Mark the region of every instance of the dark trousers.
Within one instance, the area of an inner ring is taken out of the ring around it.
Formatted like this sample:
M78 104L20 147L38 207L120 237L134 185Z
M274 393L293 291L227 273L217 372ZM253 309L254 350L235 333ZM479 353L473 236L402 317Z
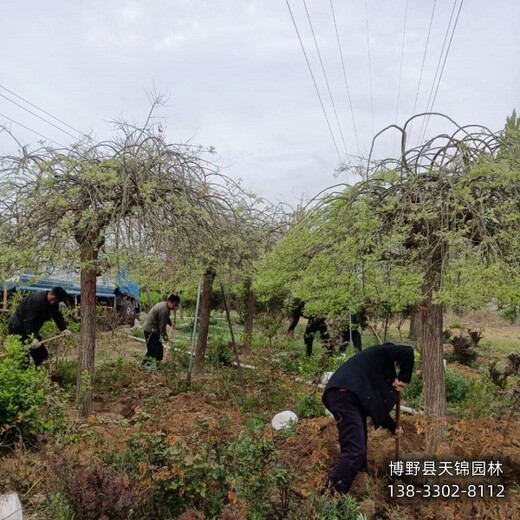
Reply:
M38 366L48 359L49 355L46 347L42 344L41 346L34 348L30 348L29 353L33 360L36 366ZM29 342L30 338L26 333L24 329L19 328L9 323L8 328L8 334L15 336L15 335L20 336L23 343ZM41 336L35 333L35 337L39 340L41 340ZM29 364L29 357L27 360L27 367Z
M144 359L142 363L144 365L148 364L152 359L159 362L162 361L163 357L164 350L161 341L160 334L156 332L152 332L144 331L144 334L146 342L147 352Z
M339 350L343 352L346 350L347 343L352 342L353 346L356 351L361 352L362 350L362 341L360 332L356 329L351 331L349 328L343 330L342 335L342 344Z
M307 324L304 335L304 340L306 347L306 355L311 357L313 344L315 334L319 332L322 342L327 341L330 337L327 328L326 322L324 318L316 318L310 317Z
M329 487L342 494L347 494L358 472L367 469L367 431L366 416L363 412L360 401L354 393L337 389L327 390L324 400L325 405L334 416L338 428L340 449L340 453L329 476Z

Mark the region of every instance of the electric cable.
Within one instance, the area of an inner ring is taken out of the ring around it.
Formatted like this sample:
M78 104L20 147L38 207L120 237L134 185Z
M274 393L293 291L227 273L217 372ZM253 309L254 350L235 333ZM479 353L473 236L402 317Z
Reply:
M61 147L65 148L65 146L54 140L48 137L17 121L1 113L0 112L0 117L2 117L15 124L41 137Z
M353 127L357 146L358 155L360 155L360 147L358 135L355 120L353 107L347 75L341 44L339 34L334 7L333 0L330 0L330 2L334 24L338 46L342 67L344 80L347 94L348 104L349 104Z
M340 135L346 155L348 155L348 153L342 129L339 119L336 107L328 79L325 69L323 61L314 30L309 11L307 5L306 0L302 0L311 32L321 67L324 77L327 89L331 102L333 110L338 127Z
M303 42L298 29L297 24L288 0L285 0L294 26L298 39L306 61L308 69L312 79L323 113L335 148L340 162L342 160L340 152L328 117L315 79Z
M4 95L5 94L0 94L0 98L1 97L21 108L27 112L43 121L64 133L68 135L74 139L77 139L77 136L74 135L53 123L20 104Z
M33 107L39 110L50 117L83 136L88 137L88 135L74 127L65 122L52 114L45 110L23 97L17 94L3 85L0 85L0 89L1 88L9 93Z

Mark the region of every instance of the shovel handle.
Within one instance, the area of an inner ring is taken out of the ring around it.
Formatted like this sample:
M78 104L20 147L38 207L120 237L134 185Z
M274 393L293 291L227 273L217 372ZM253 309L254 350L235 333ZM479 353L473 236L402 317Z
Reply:
M41 340L41 343L44 344L48 343L60 338L68 336L65 334L58 334L60 335L53 336L53 337Z
M397 395L396 410L396 416L395 420L396 424L396 431L397 433L400 427L400 422L401 400L401 395L399 391ZM400 436L398 432L395 438L395 460L398 460L399 458Z

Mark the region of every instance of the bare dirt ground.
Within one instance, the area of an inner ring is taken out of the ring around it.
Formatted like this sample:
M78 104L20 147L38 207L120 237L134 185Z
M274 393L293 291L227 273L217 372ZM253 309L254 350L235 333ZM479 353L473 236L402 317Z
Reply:
M167 443L172 446L180 442L189 444L207 436L232 438L244 429L247 415L240 412L232 398L224 399L219 394L219 374L208 374L199 380L198 390L178 393L174 391L164 372L145 372L139 365L146 349L143 344L128 338L124 333L101 333L98 337L96 362L98 366L124 359L128 372L124 384L112 386L109 379L105 391L96 393L91 417L86 421L79 420L71 403L70 420L76 424L81 440L69 445L57 445L42 438L37 450L19 450L1 460L0 493L16 488L31 520L40 520L38 509L52 490L50 463L58 454L93 461L102 453L123 451L135 430L155 434L162 432ZM520 424L506 415L472 420L450 419L443 457L463 460L500 459L505 471L501 479L507 490L506 498L493 500L473 500L469 499L433 500L389 499L388 461L393 458L395 442L388 432L369 428L369 473L358 475L351 492L368 518L396 520L411 519L520 519ZM337 429L332 418L301 419L294 432L289 434L273 433L279 461L293 473L291 492L300 499L322 490L332 464L338 453ZM452 367L470 377L479 378L489 360L503 357L520 346L520 325L512 326L492 315L475 313L464 318L447 316L445 323L458 323L468 328L483 328L484 338L492 343L481 348L480 367L471 368L453 363ZM261 399L269 399L269 388L276 384L285 385L288 396L304 391L307 387L278 370L268 366L270 356L265 349L255 356L260 365L255 383L265 387L266 395L260 394ZM401 453L406 460L423 460L424 426L421 418L403 416L405 435L401 441ZM77 347L71 342L62 341L51 348L54 356L51 367L60 359L73 360L77 358ZM497 341L503 350L491 348Z

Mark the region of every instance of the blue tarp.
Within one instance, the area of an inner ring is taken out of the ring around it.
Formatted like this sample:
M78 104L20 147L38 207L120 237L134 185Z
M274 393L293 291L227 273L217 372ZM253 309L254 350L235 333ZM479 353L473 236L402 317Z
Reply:
M51 278L39 278L30 274L21 274L15 282L12 281L7 283L7 290L11 291L15 290L20 291L29 292L49 290L57 286L63 287L70 295L80 295L80 283L69 280L63 280ZM118 286L120 290L123 294L128 294L138 300L140 296L140 289L138 285L128 280L122 270L116 278L116 285L109 285L97 284L96 289L96 296L99 298L114 298L114 287Z

